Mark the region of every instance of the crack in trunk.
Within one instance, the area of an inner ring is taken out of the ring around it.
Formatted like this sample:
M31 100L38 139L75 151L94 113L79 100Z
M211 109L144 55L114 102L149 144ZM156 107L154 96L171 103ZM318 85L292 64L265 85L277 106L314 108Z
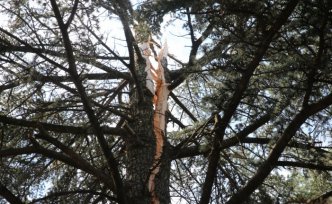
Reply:
M136 90L134 89L132 100L133 120L127 123L134 131L136 136L127 139L127 157L128 161L126 186L128 187L128 197L129 203L146 204L165 204L170 202L169 191L169 177L170 163L169 150L166 141L166 120L165 116L167 109L167 104L168 96L170 92L168 88L167 77L165 77L164 69L166 69L167 63L167 46L161 49L159 54L156 58L157 64L155 69L150 61L151 55L150 42L146 42L139 45L142 56L146 62L142 63L138 62L138 74L143 92L143 100L138 100Z
M167 56L167 45L165 45L160 52L158 56L158 69L154 69L151 65L151 70L153 74L153 80L155 84L155 90L153 102L155 110L154 109L153 124L156 144L156 148L154 157L154 161L152 166L148 184L150 193L152 198L151 203L156 204L160 203L158 196L155 191L155 176L159 173L160 169L161 159L163 152L164 143L165 137L166 120L165 116L167 109L167 100L170 92L168 88L168 85L165 78L164 72L165 72L164 68L162 64L162 60L165 60ZM146 75L149 76L149 74Z

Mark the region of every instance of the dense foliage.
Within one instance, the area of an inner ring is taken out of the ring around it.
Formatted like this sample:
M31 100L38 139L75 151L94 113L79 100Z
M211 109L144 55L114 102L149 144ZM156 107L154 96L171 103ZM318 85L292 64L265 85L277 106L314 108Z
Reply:
M167 127L160 174L156 176L156 191L161 203L303 203L329 199L332 194L332 130L332 2L328 0L263 0L259 1L245 0L166 1L156 0L137 1L107 0L90 1L86 0L20 0L8 1L0 0L0 203L142 203L151 203L153 195L148 188L148 177L153 168L152 155L145 152L154 151L153 122L149 111L153 111L152 97L145 87L145 63L140 44L148 42L151 50L151 61L158 58L157 53L167 42L169 51L168 60L160 63L165 67L170 95L168 99Z

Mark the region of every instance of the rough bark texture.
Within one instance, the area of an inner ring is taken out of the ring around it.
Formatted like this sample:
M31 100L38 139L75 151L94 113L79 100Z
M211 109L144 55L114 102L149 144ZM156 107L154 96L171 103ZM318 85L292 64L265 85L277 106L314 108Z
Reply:
M169 148L166 144L165 121L165 114L160 112L161 111L157 104L156 97L167 102L167 96L165 97L158 96L158 91L161 95L157 84L154 94L152 91L151 82L147 77L149 69L153 69L146 56L146 65L140 64L139 65L138 76L140 80L143 91L143 100L139 100L137 96L138 93L133 93L132 99L133 121L128 124L136 134L127 141L127 157L128 161L127 170L127 180L126 184L128 189L127 194L129 203L146 204L163 204L170 203L169 186L170 159L169 154ZM157 80L158 73L156 78L150 80ZM147 66L151 66L147 71ZM165 105L162 109L165 111ZM159 117L161 113L163 117ZM143 55L148 54L148 53L143 53Z
M129 124L132 127L136 134L130 138L127 142L127 158L128 162L127 171L128 199L129 203L136 203L140 204L146 203L150 203L150 195L147 183L150 173L150 168L153 162L154 157L155 145L155 141L153 129L153 112L152 99L150 100L145 100L139 103L135 101L133 105L133 116L133 122Z
M166 143L163 147L163 153L161 158L160 169L158 173L155 178L155 192L158 197L159 201L160 204L169 204L170 202L170 196L169 189L170 183L169 185L170 173L170 160L171 162L169 155L170 150L168 145Z
M161 51L158 56L158 70L154 69L155 73L154 74L155 90L153 103L154 107L154 130L156 141L156 146L154 159L154 163L152 167L152 170L149 181L149 189L151 193L152 199L152 203L159 204L160 200L159 196L156 190L156 177L161 170L161 164L164 147L166 140L166 119L165 117L167 109L167 102L170 91L168 90L168 86L165 79L164 73L164 69L161 61L167 57L167 45ZM153 67L150 68L153 69Z

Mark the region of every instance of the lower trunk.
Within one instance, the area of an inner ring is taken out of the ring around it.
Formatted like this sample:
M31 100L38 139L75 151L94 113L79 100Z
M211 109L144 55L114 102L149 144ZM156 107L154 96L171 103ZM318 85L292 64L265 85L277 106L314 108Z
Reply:
M126 176L127 174L126 183L126 191L128 203L143 204L166 204L170 203L169 187L170 161L168 155L168 150L167 145L163 145L161 158L156 162L155 158L156 150L156 137L154 129L154 112L152 98L145 97L151 93L145 95L144 101L133 105L133 122L129 123L129 125L135 133L127 142L127 161ZM153 177L153 190L151 190L151 177ZM158 167L159 171L153 171ZM165 137L163 143L166 144ZM155 176L152 172L156 172Z

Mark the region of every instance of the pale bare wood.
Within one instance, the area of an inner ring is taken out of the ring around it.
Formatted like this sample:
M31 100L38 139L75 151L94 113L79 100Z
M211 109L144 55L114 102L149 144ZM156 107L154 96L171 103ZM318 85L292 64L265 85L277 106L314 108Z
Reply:
M146 60L146 68L145 70L147 75L146 80L146 86L154 95L153 99L154 111L154 119L153 123L154 127L154 131L156 139L156 146L153 164L151 168L151 173L149 179L148 187L152 197L151 203L156 204L160 204L159 199L155 191L155 177L158 173L160 169L160 162L163 151L165 133L166 123L165 115L167 110L167 102L170 92L168 88L168 85L165 79L164 68L161 63L162 59L167 57L167 44L163 47L157 57L158 63L158 69L155 69L152 65L149 59L149 55L151 55L151 51L149 49L149 42L142 44L141 48L143 52L143 56Z

